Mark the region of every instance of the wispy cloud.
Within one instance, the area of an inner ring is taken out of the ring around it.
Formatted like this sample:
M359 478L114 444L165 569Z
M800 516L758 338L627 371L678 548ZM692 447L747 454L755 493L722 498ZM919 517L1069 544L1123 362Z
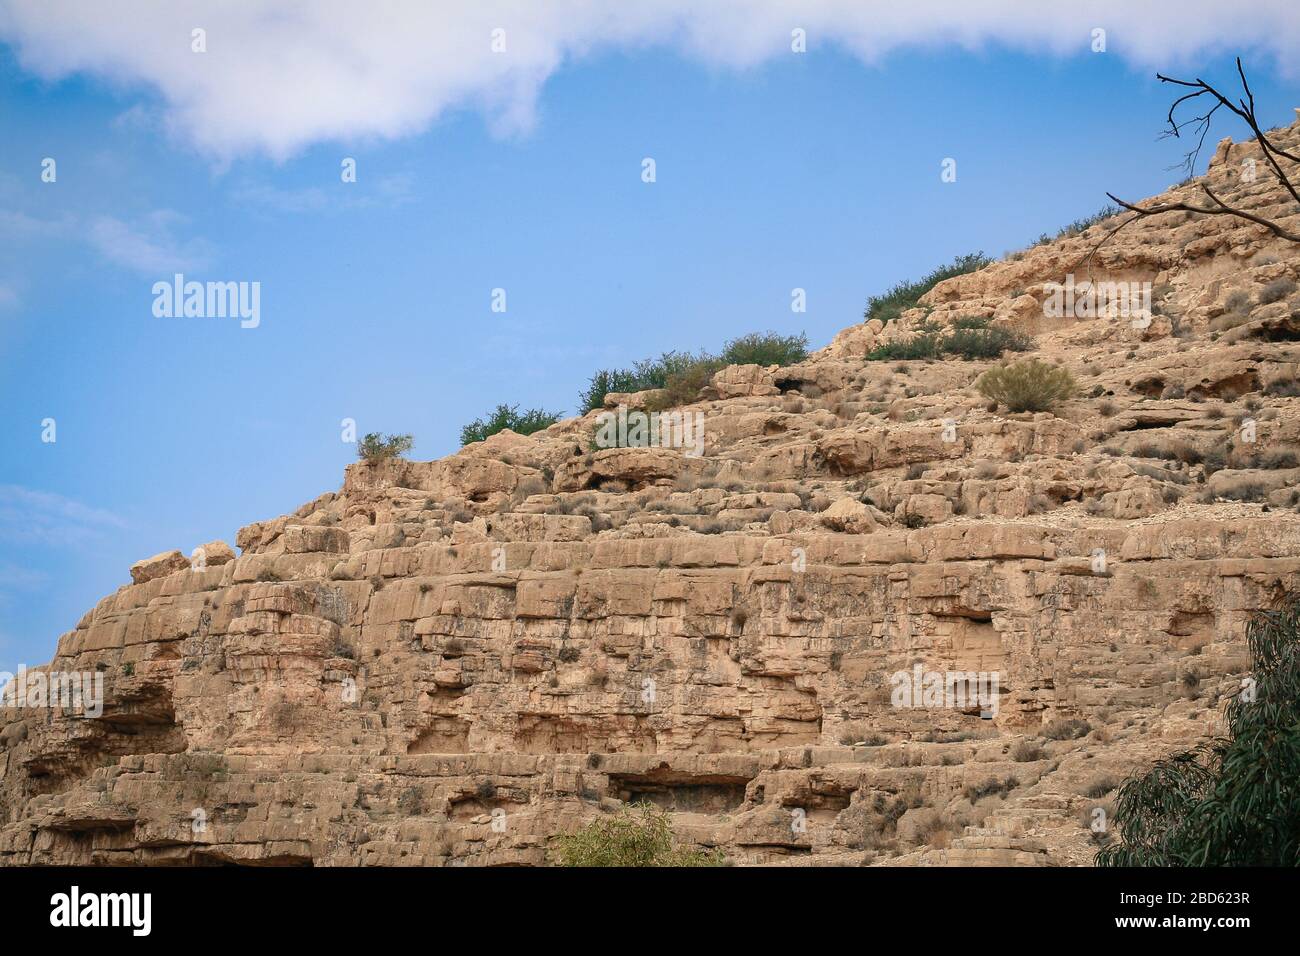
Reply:
M0 597L6 592L21 591L28 592L38 590L48 582L49 576L45 573L18 566L10 563L0 562Z
M76 547L84 545L108 532L128 528L127 522L116 514L51 492L30 489L16 485L0 485L0 540L58 547Z
M38 594L48 588L50 576L42 572L32 570L8 563L0 562L0 608L9 608L23 595ZM16 672L18 666L8 658L16 644L26 644L26 642L14 642L0 627L0 671Z
M805 29L810 50L835 46L871 63L899 48L947 46L975 48L996 44L1048 54L1086 53L1095 27L1108 31L1110 53L1142 65L1181 66L1202 54L1245 49L1272 56L1284 71L1300 63L1300 20L1293 0L1253 0L1248 9L1214 0L1093 0L1087 3L1049 3L1042 0L936 0L908 5L891 0L669 0L442 0L436 3L357 4L351 0L247 0L223 5L193 0L118 0L112 4L58 0L0 0L0 36L16 45L22 66L48 79L84 72L155 92L165 127L222 162L255 151L281 160L316 142L353 142L362 137L396 138L421 131L452 109L480 109L497 132L526 132L535 122L535 103L546 80L566 64L593 53L658 44L723 67L746 67L790 53L791 30ZM194 29L205 30L205 53L192 51Z
M0 209L0 234L9 239L70 241L86 243L105 261L148 276L155 276L162 273L200 269L209 264L213 257L213 245L200 237L180 238L177 234L186 219L175 211L163 209L130 219L106 215L82 217L67 215L56 218L41 218L16 210ZM5 304L0 294L0 308Z
M405 204L413 198L412 177L406 174L387 174L375 179L373 184L363 179L345 189L325 189L320 187L282 188L260 181L243 181L231 191L234 199L260 211L287 214L319 213L397 207Z
M76 231L76 220L69 216L64 216L56 219L35 217L18 210L0 209L0 230L6 237L28 240L58 238L74 235Z
M203 268L211 261L211 246L202 239L179 240L173 235L172 226L182 218L170 211L157 211L140 221L128 222L111 216L100 216L90 221L86 234L87 240L103 258L113 263L146 275Z

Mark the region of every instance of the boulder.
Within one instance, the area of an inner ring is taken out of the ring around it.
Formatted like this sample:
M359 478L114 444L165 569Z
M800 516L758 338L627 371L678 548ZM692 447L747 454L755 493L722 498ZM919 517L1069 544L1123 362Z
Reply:
M133 584L142 584L171 574L183 570L189 570L191 566L190 561L178 549L160 553L151 557L137 562L131 566L130 571Z
M820 523L833 530L853 534L869 534L877 529L878 524L868 506L857 499L846 497L839 499L819 515Z

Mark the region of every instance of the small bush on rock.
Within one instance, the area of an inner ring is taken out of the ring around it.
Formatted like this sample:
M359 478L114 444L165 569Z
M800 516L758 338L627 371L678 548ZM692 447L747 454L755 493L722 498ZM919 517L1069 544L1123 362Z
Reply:
M1024 352L1032 348L1032 339L1022 333L998 327L992 328L958 328L940 341L940 347L944 353L957 355L966 360L993 359L1000 357L1006 351Z
M994 778L990 778L980 783L969 785L962 791L965 798L972 803L989 796L996 796L1004 798L1012 790L1019 786L1018 780L1013 776L1007 776L1002 782Z
M905 341L886 343L866 355L867 361L912 361L936 358L940 355L938 336L931 334L918 334Z
M1021 740L1013 747L1011 753L1012 759L1016 762L1032 762L1041 759L1043 754L1042 746L1036 742L1027 740Z
M1263 390L1264 394L1275 397L1300 397L1300 381L1293 376L1282 376L1269 381Z
M1288 278L1279 278L1268 283L1261 291L1258 298L1260 305L1269 304L1283 300L1296 290L1297 286L1295 281Z
M693 867L726 865L721 850L706 851L695 848L675 846L668 813L648 803L640 803L631 808L623 807L614 815L597 820L572 835L562 836L557 839L559 863L567 867Z
M1077 718L1056 720L1046 725L1041 732L1043 737L1053 740L1067 740L1081 738L1090 732L1091 726L1088 722Z
M357 444L358 457L367 463L372 464L397 458L403 455L413 447L413 438L410 434L394 435L382 435L378 433L368 433Z
M1032 338L1020 332L1001 327L989 327L989 319L977 317L961 317L954 321L950 330L941 334L934 323L924 323L919 329L919 333L908 340L888 343L867 354L867 361L919 360L939 358L945 355L955 355L967 360L999 358L1006 351L1030 351L1034 345Z
M1067 369L1030 358L1012 365L1001 366L984 373L975 385L980 393L991 400L1005 406L1012 412L1032 412L1049 411L1072 396L1076 390L1075 380Z

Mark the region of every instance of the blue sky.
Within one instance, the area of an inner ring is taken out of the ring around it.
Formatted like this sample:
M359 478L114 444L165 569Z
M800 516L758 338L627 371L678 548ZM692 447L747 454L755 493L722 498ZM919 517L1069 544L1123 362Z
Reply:
M529 120L508 129L467 100L395 134L359 127L356 136L303 134L288 147L219 149L177 122L166 88L91 71L33 66L14 43L0 46L0 670L48 660L58 635L129 578L131 562L169 548L191 549L336 489L355 449L340 440L340 420L353 417L361 431L411 432L420 459L453 453L461 425L502 401L568 412L592 371L668 350L713 347L747 330L805 331L816 348L859 319L866 296L970 250L1001 255L1104 205L1106 189L1136 200L1175 182L1180 145L1156 138L1171 97L1148 66L1116 53L1090 54L1085 36L1073 54L1001 46L901 48L869 61L830 44L733 68L662 46L604 48L554 69L539 86ZM177 271L193 279L261 282L261 326L247 330L230 318L155 318L151 286ZM1262 114L1271 125L1289 123L1300 98L1267 53L1248 62ZM1208 52L1186 71L1230 81L1231 59ZM340 160L355 156L359 182L340 182ZM943 158L957 159L957 183L940 182ZM508 312L490 311L491 289L506 289ZM40 181L42 158L56 158L57 182ZM807 313L791 313L794 287L807 289ZM656 159L657 182L641 182L642 158ZM41 442L43 419L56 419L57 442ZM1213 140L1243 130L1221 123Z

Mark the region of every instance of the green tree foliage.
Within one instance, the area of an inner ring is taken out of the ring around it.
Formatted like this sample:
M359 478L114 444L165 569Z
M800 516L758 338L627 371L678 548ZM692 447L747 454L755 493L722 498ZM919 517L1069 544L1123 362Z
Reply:
M367 433L357 444L358 457L365 462L372 464L400 457L413 448L413 438L410 434L390 435L382 435L378 433Z
M1257 613L1246 630L1254 692L1241 691L1228 703L1226 736L1156 764L1149 772L1127 781L1120 789L1113 821L1121 840L1097 852L1100 866L1300 866L1300 597L1290 595L1278 609Z
M508 428L518 434L525 435L542 430L560 420L561 413L548 412L540 409L530 409L520 414L517 405L511 406L500 403L492 413L485 418L476 419L463 427L460 436L462 445L484 440L490 436Z
M876 319L886 323L898 317L902 312L917 306L919 298L943 280L976 271L990 264L993 260L979 252L956 257L951 264L938 267L919 280L900 282L882 294L869 297L864 316L865 320Z
M701 354L694 362L668 375L661 392L645 403L648 411L660 411L697 401L703 389L709 385L714 374L727 364L718 358Z
M1033 359L1029 359L1010 365L999 366L984 373L976 383L976 387L984 396L1005 406L1012 412L1031 412L1048 411L1070 398L1077 391L1075 382L1068 369Z
M804 361L808 354L806 333L795 336L782 336L774 332L769 331L764 333L751 333L732 340L726 343L719 357L723 366L754 364L762 366L788 366Z
M696 356L685 352L669 351L654 359L644 359L625 369L601 369L593 375L587 388L579 395L579 412L583 413L603 407L605 395L611 392L633 392L666 387L670 376L679 375L699 363L712 358L706 352Z
M616 813L593 822L574 834L557 837L558 862L565 867L692 867L725 865L725 859L720 850L706 851L696 848L675 846L668 813L648 803L639 803L630 808L625 806Z

